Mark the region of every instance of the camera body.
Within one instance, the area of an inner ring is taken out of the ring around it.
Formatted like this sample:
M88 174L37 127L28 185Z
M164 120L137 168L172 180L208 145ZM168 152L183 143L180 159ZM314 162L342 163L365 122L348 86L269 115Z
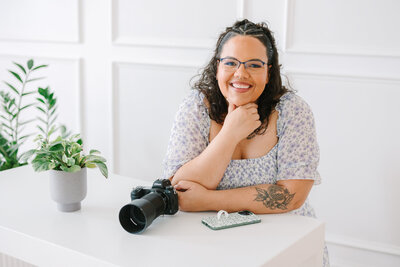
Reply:
M162 214L171 215L175 214L179 210L178 201L178 196L175 189L171 184L170 180L166 179L158 179L153 182L152 188L140 186L135 187L131 192L131 200L139 199L149 194L153 193L157 194L163 198L165 204L165 208L163 210Z

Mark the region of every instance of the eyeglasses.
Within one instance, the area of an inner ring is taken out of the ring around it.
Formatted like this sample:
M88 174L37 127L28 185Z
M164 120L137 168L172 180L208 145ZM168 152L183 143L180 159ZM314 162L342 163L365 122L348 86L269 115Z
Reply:
M259 73L264 71L264 65L267 64L267 63L259 59L254 59L243 62L240 61L235 58L229 57L224 57L226 58L222 58L218 59L223 70L230 72L234 72L238 69L239 69L241 64L243 64L246 70L250 73Z

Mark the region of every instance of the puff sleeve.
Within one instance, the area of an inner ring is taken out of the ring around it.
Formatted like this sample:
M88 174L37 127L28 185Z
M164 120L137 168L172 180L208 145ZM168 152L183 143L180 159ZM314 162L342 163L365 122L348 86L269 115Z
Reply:
M317 142L314 118L313 114L308 104L300 97L292 93L289 93L282 96L281 100L277 107L279 114L277 129L279 139L277 157L277 165L278 171L276 180L299 179L310 179L314 180L314 184L320 184L321 179L317 169L319 161L319 147Z
M172 128L166 155L163 161L163 178L167 179L174 175L180 167L197 156L207 147L208 143L209 122L207 110L203 101L203 95L199 92L193 89L183 101L178 110Z

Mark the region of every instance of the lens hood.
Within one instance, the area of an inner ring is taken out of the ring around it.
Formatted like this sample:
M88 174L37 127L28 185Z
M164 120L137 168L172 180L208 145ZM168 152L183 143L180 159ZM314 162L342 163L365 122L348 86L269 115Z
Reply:
M153 221L156 218L163 213L166 207L166 204L162 196L159 193L153 192L139 199L135 199L130 203L122 207L119 214L119 219L122 226L127 232L135 234L143 232Z

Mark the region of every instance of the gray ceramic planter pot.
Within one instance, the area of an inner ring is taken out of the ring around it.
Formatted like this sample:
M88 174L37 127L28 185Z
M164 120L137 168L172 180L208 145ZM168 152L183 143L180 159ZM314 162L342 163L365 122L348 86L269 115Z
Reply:
M72 173L61 171L50 170L49 173L50 194L52 199L57 203L57 207L59 211L66 212L71 212L76 211L81 209L81 201L86 197L87 191L87 168L84 168L79 171Z

